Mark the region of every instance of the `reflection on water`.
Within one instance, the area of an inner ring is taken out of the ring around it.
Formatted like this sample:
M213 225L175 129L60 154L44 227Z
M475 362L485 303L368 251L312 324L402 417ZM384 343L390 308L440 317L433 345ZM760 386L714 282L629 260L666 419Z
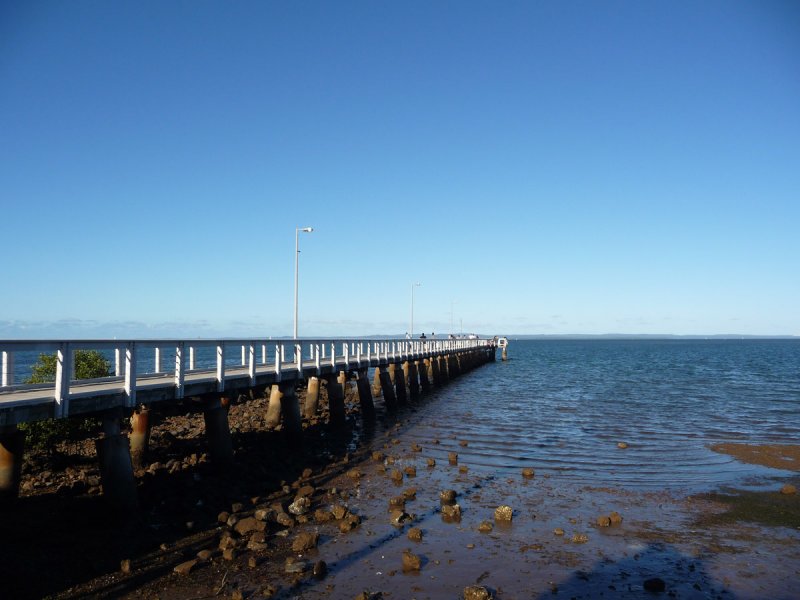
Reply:
M781 473L742 463L707 449L708 444L721 441L796 443L800 436L800 343L793 341L519 341L512 343L509 362L491 364L458 379L440 391L411 417L410 435L422 441L438 437L442 444L431 448L435 457L446 460L447 452L455 450L474 468L513 470L529 465L591 484L643 488L682 487L698 489L736 481L755 475ZM627 442L628 449L617 448L617 442ZM460 446L459 440L468 440L468 446Z

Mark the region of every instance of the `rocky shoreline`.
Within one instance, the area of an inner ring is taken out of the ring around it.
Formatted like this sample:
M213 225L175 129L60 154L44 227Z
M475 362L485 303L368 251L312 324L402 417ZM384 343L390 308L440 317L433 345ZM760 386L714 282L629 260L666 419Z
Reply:
M762 523L743 512L734 520L718 519L736 509L720 494L683 495L666 492L639 492L575 485L533 465L513 472L465 462L459 455L471 441L454 437L442 425L440 437L419 440L414 424L424 417L424 402L393 417L381 414L375 427L364 427L358 415L358 401L354 391L347 395L348 432L338 435L326 428L325 394L320 418L304 423L304 448L289 449L280 430L265 430L266 399L243 399L229 407L237 460L227 471L216 470L205 454L202 417L188 404L181 413L160 415L154 425L148 466L137 473L142 511L127 519L107 513L101 500L90 441L75 444L66 460L38 457L26 470L18 516L2 525L3 575L15 597L188 598L462 598L596 597L635 597L647 593L681 597L726 598L793 597L792 583L800 571L799 532L790 522ZM759 514L783 503L790 514L797 506L798 494L784 493L777 487L754 492L760 499ZM742 564L742 553L755 557Z

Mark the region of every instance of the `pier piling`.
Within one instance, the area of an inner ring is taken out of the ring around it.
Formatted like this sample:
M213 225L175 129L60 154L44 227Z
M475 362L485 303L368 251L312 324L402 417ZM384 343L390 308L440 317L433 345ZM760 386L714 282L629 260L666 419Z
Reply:
M210 395L204 399L204 420L210 455L213 461L219 464L227 464L233 460L233 447L228 419L228 412L223 403L223 398L217 395Z
M317 414L319 399L319 377L311 376L308 381L305 401L304 406L304 417L308 419L312 418Z
M0 506L11 504L17 499L19 490L24 450L24 433L18 430L16 425L0 427Z
M95 442L104 497L113 508L124 510L134 510L138 508L138 500L135 480L131 458L130 443L127 436L121 433L120 423L122 414L121 408L106 411L102 416L103 428L103 436Z
M148 448L151 428L149 410L146 406L142 406L131 415L130 421L131 425L130 444L130 449L131 459L134 469L139 469L144 466Z

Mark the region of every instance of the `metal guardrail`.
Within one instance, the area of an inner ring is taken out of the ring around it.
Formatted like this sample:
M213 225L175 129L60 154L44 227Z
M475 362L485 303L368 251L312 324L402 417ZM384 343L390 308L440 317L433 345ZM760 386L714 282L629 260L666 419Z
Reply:
M303 378L308 371L320 374L324 371L349 370L482 348L497 347L494 339L394 339L376 340L354 339L309 339L273 340L257 338L232 339L158 340L151 339L129 340L0 340L0 410L21 403L33 404L53 403L53 416L60 418L69 416L70 399L122 394L125 407L135 407L137 402L137 390L170 387L175 399L183 399L188 377L216 382L215 391L221 393L226 390L226 380L247 378L252 387L267 374L272 381ZM15 359L20 352L50 353L56 356L55 382L43 384L20 383L16 380ZM76 380L75 375L75 353L80 350L98 350L114 357L115 375L91 380ZM165 370L163 364L165 357L171 358L172 368ZM146 366L149 361L153 370Z

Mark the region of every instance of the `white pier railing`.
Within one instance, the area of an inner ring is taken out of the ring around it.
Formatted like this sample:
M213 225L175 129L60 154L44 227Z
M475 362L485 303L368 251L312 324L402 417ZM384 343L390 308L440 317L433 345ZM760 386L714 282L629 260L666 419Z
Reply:
M352 370L484 348L488 351L497 345L494 339L301 339L275 340L259 338L240 339L90 340L0 340L0 425L12 422L4 417L4 413L17 407L28 407L51 403L53 417L69 417L71 400L113 397L125 406L135 407L139 395L146 392L150 399L161 394L160 399L180 399L187 395L187 390L222 393L229 389L237 389L344 370ZM75 354L83 349L101 352L113 369L113 375L91 380L75 378ZM55 381L44 383L25 383L31 376L33 365L40 354L56 355Z

